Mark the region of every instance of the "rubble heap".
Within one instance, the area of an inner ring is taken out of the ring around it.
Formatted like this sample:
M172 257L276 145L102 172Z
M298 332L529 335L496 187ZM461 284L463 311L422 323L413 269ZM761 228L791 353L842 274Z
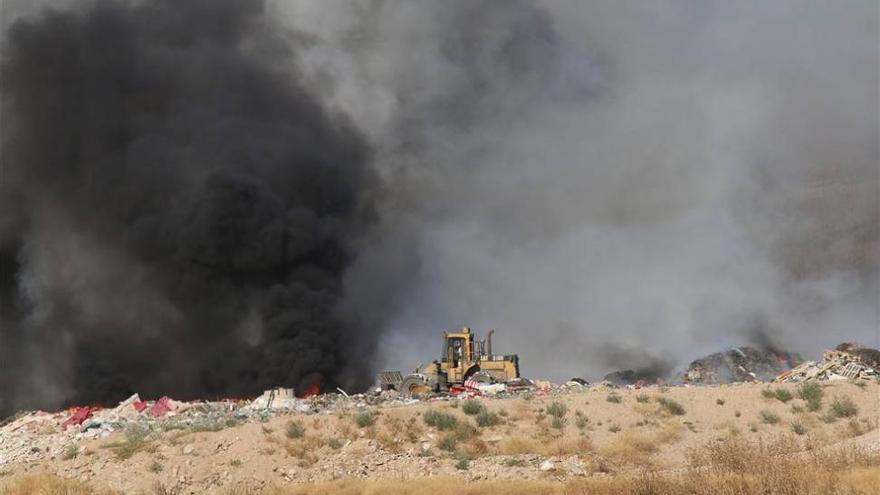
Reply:
M700 384L720 384L753 381L770 381L780 373L804 362L800 355L781 351L763 351L752 347L746 346L734 348L724 352L715 353L692 362L681 379L683 383Z
M834 350L824 351L822 362L808 361L796 367L779 374L774 381L779 383L798 382L812 380L846 380L871 379L878 376L878 369L880 369L880 351L852 343L845 343L840 345Z
M657 376L654 370L647 370L641 369L637 370L631 369L626 369L613 372L607 374L603 377L603 381L611 383L617 386L622 386L633 385L637 387L663 383L663 379Z

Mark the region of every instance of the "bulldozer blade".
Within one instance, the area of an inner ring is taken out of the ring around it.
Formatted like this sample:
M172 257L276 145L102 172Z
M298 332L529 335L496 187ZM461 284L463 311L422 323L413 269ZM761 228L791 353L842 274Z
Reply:
M384 371L377 374L379 383L382 388L390 388L398 389L400 384L403 379L402 372L398 371Z

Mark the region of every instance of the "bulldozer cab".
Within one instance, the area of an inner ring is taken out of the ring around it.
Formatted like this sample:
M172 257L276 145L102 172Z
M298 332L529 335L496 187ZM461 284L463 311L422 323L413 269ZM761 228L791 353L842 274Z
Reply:
M469 370L474 364L475 359L474 357L473 334L466 326L460 333L446 333L444 341L445 348L442 357L441 368L447 373L447 380L451 383L460 383Z

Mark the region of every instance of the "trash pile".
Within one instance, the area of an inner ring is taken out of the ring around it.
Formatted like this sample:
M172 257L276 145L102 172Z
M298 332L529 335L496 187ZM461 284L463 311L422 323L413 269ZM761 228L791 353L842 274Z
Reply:
M730 349L724 352L715 353L692 362L681 378L681 382L688 384L722 384L753 381L771 381L780 373L800 364L804 361L800 355L781 351L764 351L747 346Z
M265 421L274 416L292 413L314 413L363 408L372 405L398 406L418 401L399 398L395 392L372 395L324 394L301 398L295 397L293 389L277 388L268 390L254 400L233 400L183 402L164 397L154 401L143 401L136 393L111 409L95 405L76 407L54 413L41 411L23 412L0 422L0 467L15 462L26 462L63 456L68 449L83 441L107 437L116 432L137 428L147 431L189 430L194 431L214 431L244 423Z
M650 385L660 384L665 383L663 379L657 376L654 370L642 369L635 370L631 369L625 369L606 374L603 378L603 381L619 386L627 386L631 385L637 388Z
M785 383L815 380L848 380L871 379L880 376L880 351L872 349L853 343L842 343L834 350L824 351L822 362L808 361L778 375L774 381L780 383Z

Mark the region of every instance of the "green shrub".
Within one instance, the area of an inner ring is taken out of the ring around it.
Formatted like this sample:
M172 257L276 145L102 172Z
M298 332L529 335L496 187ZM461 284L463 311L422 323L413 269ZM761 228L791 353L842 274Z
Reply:
M776 424L780 422L780 417L776 414L771 411L767 410L762 410L760 413L763 422L767 424Z
M438 443L438 447L442 450L451 452L455 450L458 442L453 435L447 435L442 437Z
M791 428L794 433L798 435L802 435L806 433L807 432L807 428L801 423L796 421L791 424Z
M643 393L636 395L636 401L639 403L645 403L649 402L650 399L648 395L644 393Z
M560 429L560 430L564 428L566 422L564 418L554 417L553 418L551 422L551 426L556 429Z
M762 397L769 399L771 399L775 398L775 392L768 388L764 388L766 389L762 389L761 393Z
M830 406L830 412L837 418L848 418L856 416L858 413L858 409L854 402L848 397L835 397Z
M153 450L155 446L148 439L150 431L147 427L135 424L127 428L125 432L125 441L119 442L115 442L103 445L102 447L110 449L114 452L118 459L127 459L142 451L148 451Z
M363 411L358 413L354 416L355 422L359 428L365 428L374 425L376 420L375 414L370 412Z
M507 467L523 467L527 466L527 462L525 460L516 458L508 458L503 461L503 465Z
M62 460L71 460L76 458L79 454L79 447L75 445L70 445L64 449L62 456Z
M455 467L459 470L465 470L469 469L470 465L471 457L465 453L461 452L456 452L453 457L456 461Z
M442 431L454 428L458 422L455 416L432 409L424 413L422 417L425 424L429 426L434 427Z
M332 438L328 441L328 445L331 449L336 450L340 449L343 445L342 441L336 438Z
M824 423L829 424L836 422L838 418L831 412L826 412L828 413L818 416L818 419Z
M567 411L567 407L564 403L554 401L547 406L546 410L547 414L556 418L560 418L564 417Z
M577 415L575 419L575 424L577 428L582 430L586 428L589 424L589 419L585 416L581 415Z
M618 404L622 402L622 400L621 396L613 392L607 395L606 400L607 402L614 403Z
M300 421L289 421L286 426L285 434L288 438L295 439L299 439L304 437L305 433L305 428Z
M774 395L776 399L784 403L786 403L792 399L793 399L793 394L788 390L783 388L779 388L774 391Z
M812 412L818 411L821 407L821 403L824 395L823 387L818 383L814 381L807 381L801 383L797 388L797 393L800 399L804 400L807 404L808 410Z
M477 415L484 411L485 407L478 401L466 401L462 407L462 411L467 415Z
M465 441L470 439L480 434L475 427L468 423L462 422L459 423L452 429L451 434L455 439L457 441Z
M686 412L683 406L674 400L663 397L657 399L657 402L661 405L662 409L669 413L673 415L684 415Z
M500 423L501 421L498 415L492 412L484 410L475 416L475 420L478 426L483 427L487 427L494 426Z

